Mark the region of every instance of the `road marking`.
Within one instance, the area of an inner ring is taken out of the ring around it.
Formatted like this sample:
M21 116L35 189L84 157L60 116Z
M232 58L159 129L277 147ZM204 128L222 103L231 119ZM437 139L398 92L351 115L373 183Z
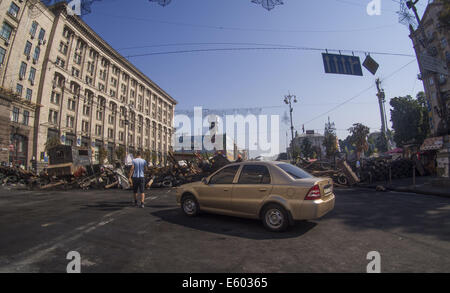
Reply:
M125 212L120 210L118 211L112 212L103 216L101 222L92 222L77 228L70 232L55 238L49 241L36 246L13 257L17 261L9 263L6 265L0 266L0 273L11 272L33 272L34 270L33 265L43 259L50 253L60 247L74 241L91 232L114 221L113 216Z

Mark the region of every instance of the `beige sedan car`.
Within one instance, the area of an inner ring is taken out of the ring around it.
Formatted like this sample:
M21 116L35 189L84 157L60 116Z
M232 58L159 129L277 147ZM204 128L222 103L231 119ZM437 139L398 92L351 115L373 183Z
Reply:
M297 220L304 220L320 218L334 208L335 196L333 192L333 184L332 179L314 177L303 170L291 164L280 162L244 162L227 165L201 181L183 185L177 188L177 202L181 207L182 211L188 216L196 216L201 211L232 216L261 219L265 227L272 231L284 231Z

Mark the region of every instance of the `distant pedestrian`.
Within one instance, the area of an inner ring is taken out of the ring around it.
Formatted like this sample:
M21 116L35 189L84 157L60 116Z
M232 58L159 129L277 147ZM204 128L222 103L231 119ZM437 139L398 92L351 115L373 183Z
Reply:
M145 194L144 192L145 188L145 171L147 164L145 160L141 158L141 153L139 150L136 155L136 158L132 160L132 166L129 175L129 180L130 184L133 188L134 196L134 206L138 206L137 196L140 194L141 198L139 205L142 208L144 208Z

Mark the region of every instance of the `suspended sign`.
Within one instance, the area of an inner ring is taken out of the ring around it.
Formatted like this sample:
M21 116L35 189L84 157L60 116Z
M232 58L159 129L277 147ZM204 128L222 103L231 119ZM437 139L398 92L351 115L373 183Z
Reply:
M324 64L325 73L340 74L350 75L363 76L361 64L359 56L354 56L335 54L322 53L323 60Z
M374 75L375 75L379 67L379 64L369 55L367 55L367 56L364 62L363 61L363 66L370 72Z

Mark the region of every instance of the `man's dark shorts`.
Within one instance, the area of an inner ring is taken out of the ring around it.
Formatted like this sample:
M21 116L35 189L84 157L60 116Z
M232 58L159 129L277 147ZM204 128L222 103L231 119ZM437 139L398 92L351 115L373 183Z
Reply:
M133 185L133 189L134 193L140 193L138 194L144 193L145 187L145 178L141 178L133 177L132 179Z

